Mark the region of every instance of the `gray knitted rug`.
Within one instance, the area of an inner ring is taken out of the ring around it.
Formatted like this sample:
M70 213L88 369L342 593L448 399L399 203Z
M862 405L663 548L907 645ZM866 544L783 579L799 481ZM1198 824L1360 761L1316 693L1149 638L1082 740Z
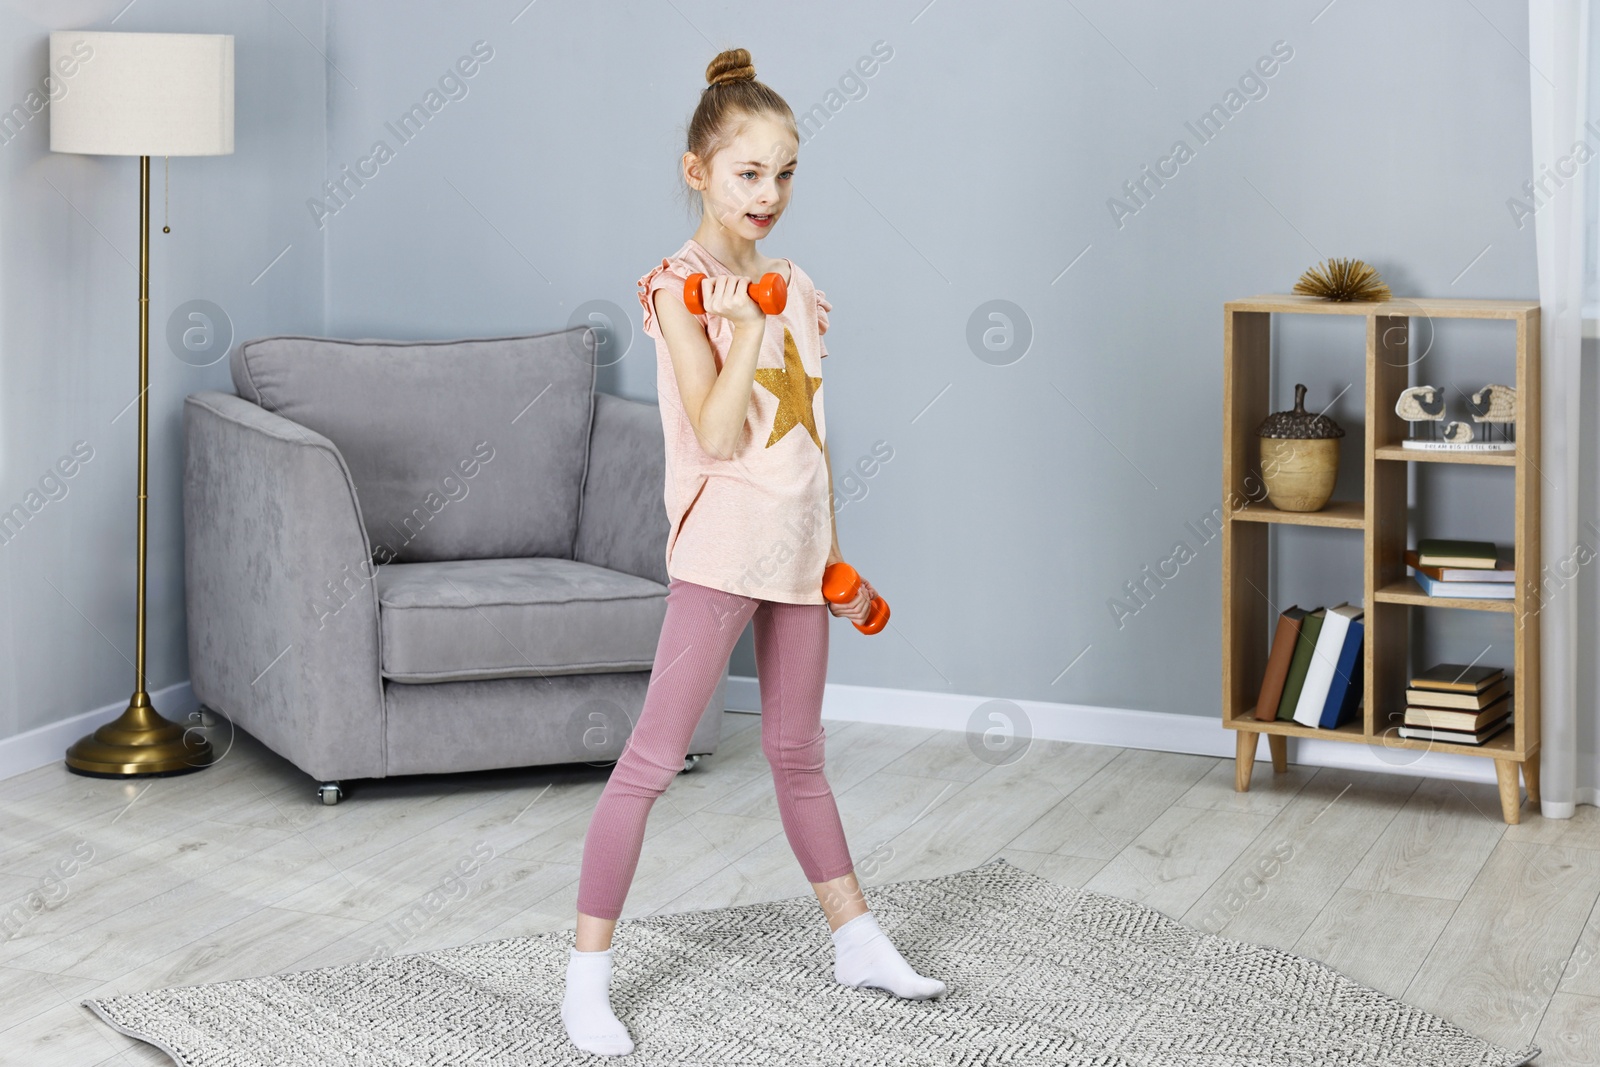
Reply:
M614 1062L682 1067L894 1065L1161 1067L1511 1067L1529 1062L1540 1049L1498 1047L1307 958L1195 930L1137 902L1059 885L998 859L961 873L869 887L867 896L881 924L916 969L946 981L947 992L933 1001L905 1001L877 989L850 989L832 981L832 943L814 896L622 921L614 934L613 1007L634 1036L635 1052ZM291 973L83 1001L113 1028L158 1047L183 1067L429 1067L597 1064L614 1060L578 1051L566 1038L559 1014L571 930Z

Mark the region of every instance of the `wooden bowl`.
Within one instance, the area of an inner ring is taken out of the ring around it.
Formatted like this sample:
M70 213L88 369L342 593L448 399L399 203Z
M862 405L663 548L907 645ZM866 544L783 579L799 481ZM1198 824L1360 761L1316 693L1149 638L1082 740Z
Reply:
M1261 449L1261 470L1269 501L1280 511L1307 512L1322 510L1332 496L1337 476L1340 438L1303 439L1302 438L1259 438Z

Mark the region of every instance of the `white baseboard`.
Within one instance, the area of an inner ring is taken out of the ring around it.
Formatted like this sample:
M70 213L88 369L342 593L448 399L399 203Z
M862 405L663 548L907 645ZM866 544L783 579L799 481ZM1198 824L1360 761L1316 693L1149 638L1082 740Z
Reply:
M1235 736L1212 715L1191 715L1024 700L1008 700L1027 716L1033 738L1232 758L1235 754ZM829 683L825 689L823 719L967 731L970 714L988 699L983 697ZM1491 758L1403 749L1382 749L1364 744L1290 737L1287 748L1289 763L1486 783L1497 781ZM729 676L726 701L730 710L760 712L758 679L748 676ZM1258 760L1268 760L1267 746L1258 747Z
M1235 738L1212 717L1026 700L1012 701L1028 718L1032 736L1043 739L1233 758ZM825 689L824 719L966 731L970 714L989 698L829 683ZM1290 737L1287 754L1291 763L1490 783L1496 781L1491 760L1479 757L1408 750L1380 750L1361 744ZM125 699L101 708L0 741L0 780L62 760L66 747L123 712ZM187 680L150 694L158 712L173 722L186 722L199 707ZM729 710L759 713L758 679L750 676L730 676L725 694ZM1547 800L1542 806L1546 817L1570 817L1569 805L1554 805ZM1582 789L1575 803L1600 805L1600 791ZM1257 758L1268 758L1262 745Z
M64 759L65 750L80 738L118 717L129 705L125 696L115 703L5 739L0 740L0 781ZM163 717L181 725L191 722L189 717L198 710L198 702L194 697L189 682L184 681L149 694L152 704Z

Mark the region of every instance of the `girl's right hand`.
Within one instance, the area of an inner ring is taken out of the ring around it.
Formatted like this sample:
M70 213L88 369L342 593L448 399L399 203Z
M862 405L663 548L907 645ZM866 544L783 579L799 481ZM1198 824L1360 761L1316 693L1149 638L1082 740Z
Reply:
M715 314L726 318L736 326L763 327L767 315L748 293L749 280L741 276L731 275L718 275L705 278L701 284L701 301L708 314Z

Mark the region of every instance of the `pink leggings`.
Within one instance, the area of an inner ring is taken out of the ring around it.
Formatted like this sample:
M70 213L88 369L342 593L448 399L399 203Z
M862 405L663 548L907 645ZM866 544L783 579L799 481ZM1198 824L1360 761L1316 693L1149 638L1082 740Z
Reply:
M585 837L577 903L578 912L605 919L618 919L640 857L649 811L683 766L690 740L733 648L752 615L761 704L762 748L773 774L780 817L786 836L809 882L828 882L853 870L834 796L824 774L824 732L820 717L826 667L830 613L824 604L792 604L750 598L674 578L669 581L666 614L641 715L598 801Z

